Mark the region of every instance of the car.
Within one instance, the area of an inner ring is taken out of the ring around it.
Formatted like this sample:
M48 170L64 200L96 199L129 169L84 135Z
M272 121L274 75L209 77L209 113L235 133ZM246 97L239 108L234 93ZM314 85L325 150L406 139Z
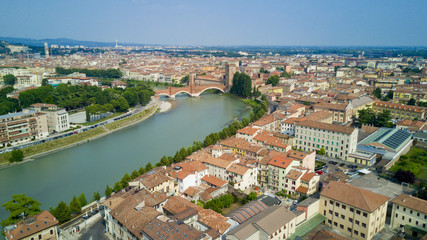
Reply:
M345 163L342 163L338 166L343 167L345 166Z
M315 172L315 173L319 175L322 175L324 173L320 170Z
M327 163L332 164L334 163L334 161L330 161Z
M298 200L296 200L292 203L295 205L298 204Z

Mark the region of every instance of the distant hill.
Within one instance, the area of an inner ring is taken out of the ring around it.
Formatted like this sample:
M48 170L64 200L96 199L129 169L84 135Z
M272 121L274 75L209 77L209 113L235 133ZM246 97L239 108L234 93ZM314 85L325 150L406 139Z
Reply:
M78 45L82 45L86 47L114 47L116 43L112 42L106 42L84 41L64 38L48 39L38 39L24 38L4 37L0 37L0 41L5 41L12 44L22 44L32 46L44 46L45 41L46 42L50 45L49 46L53 44L67 46L65 45L69 45L70 47ZM127 46L131 45L133 46L138 45L142 45L140 44L130 44L118 43L121 45Z

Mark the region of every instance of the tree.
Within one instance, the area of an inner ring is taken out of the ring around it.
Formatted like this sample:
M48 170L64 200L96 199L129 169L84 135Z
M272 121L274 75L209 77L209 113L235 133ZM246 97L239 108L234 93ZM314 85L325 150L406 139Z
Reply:
M189 81L189 75L184 76L182 79L181 77L180 83L183 84L187 84Z
M70 209L72 213L77 213L81 212L81 206L79 201L77 197L75 196L74 196L69 205Z
M111 195L113 191L109 186L108 184L105 191L106 198L107 197L111 196Z
M362 109L358 111L358 115L359 115L358 119L360 124L370 125L374 124L375 120L375 114L373 110L369 108L365 108L367 109Z
M145 169L147 173L149 171L153 168L151 163L150 162L146 164Z
M318 153L320 155L325 155L325 153L326 153L324 148L322 146Z
M19 149L16 149L12 151L11 156L9 159L10 162L19 162L23 160L24 156L23 151Z
M140 175L144 174L146 171L144 167L140 167L138 171Z
M272 86L277 86L277 84L278 84L280 80L278 76L276 75L272 76L267 79L267 84L272 84Z
M395 176L394 177L401 182L403 182L410 183L410 184L414 183L415 179L415 174L410 171L405 171L401 169L399 169L395 174Z
M391 115L389 110L384 110L383 112L378 114L375 121L374 125L377 127L387 127L391 128L393 127L393 123L389 120L391 120Z
M67 204L65 202L61 201L57 206L56 208L50 208L50 211L55 218L61 223L63 223L71 219L71 211Z
M376 98L381 99L382 97L382 93L381 88L379 88L377 87L373 92L373 94Z
M134 170L131 174L131 179L134 179L138 177L139 175L140 177L140 173L136 170Z
M128 182L132 180L131 176L127 173L122 177L122 178L120 182L121 182L122 189L123 188L128 186Z
M416 102L417 101L413 98L412 98L408 101L407 105L415 106Z
M118 192L123 189L123 187L121 181L117 181L119 182L116 182L113 188L114 192Z
M41 85L44 86L48 86L48 79L47 78L43 78L42 81Z
M96 201L100 200L101 196L99 192L94 192L93 195L93 200Z
M393 99L393 92L394 91L390 90L389 91L383 99L384 101L388 101L392 99Z
M252 88L251 84L252 84L250 77L244 73L236 72L233 77L233 85L231 89L230 90L231 93L241 97L246 98L251 96L251 92Z
M12 195L12 200L8 201L1 206L7 211L9 211L9 215L8 218L2 221L1 224L4 227L15 223L20 220L22 216L29 216L37 214L41 212L40 207L41 203L37 201L32 198L27 196L24 194L19 194L15 195Z
M8 75L3 76L4 85L11 85L11 86L15 85L16 81L17 83L17 79L14 75L10 74L6 74Z
M88 203L86 199L86 195L85 197L84 193L81 193L79 197L78 198L79 202L81 207L86 206Z

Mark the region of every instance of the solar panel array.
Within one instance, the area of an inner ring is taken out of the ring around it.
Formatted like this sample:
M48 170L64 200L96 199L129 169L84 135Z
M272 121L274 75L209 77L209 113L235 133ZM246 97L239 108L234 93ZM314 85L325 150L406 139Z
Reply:
M411 134L405 131L401 130L398 130L394 133L383 142L384 145L389 147L393 149L395 149L403 143L401 142L403 142L411 136Z
M378 141L386 135L391 131L393 130L391 129L387 129L386 131L376 138L373 142L377 142Z

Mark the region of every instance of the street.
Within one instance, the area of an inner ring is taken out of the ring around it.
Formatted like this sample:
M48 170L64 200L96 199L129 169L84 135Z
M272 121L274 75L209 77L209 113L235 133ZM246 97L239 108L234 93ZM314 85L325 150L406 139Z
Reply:
M79 239L82 240L109 240L109 239L105 234L105 226L104 221L101 217L97 222L86 230Z

